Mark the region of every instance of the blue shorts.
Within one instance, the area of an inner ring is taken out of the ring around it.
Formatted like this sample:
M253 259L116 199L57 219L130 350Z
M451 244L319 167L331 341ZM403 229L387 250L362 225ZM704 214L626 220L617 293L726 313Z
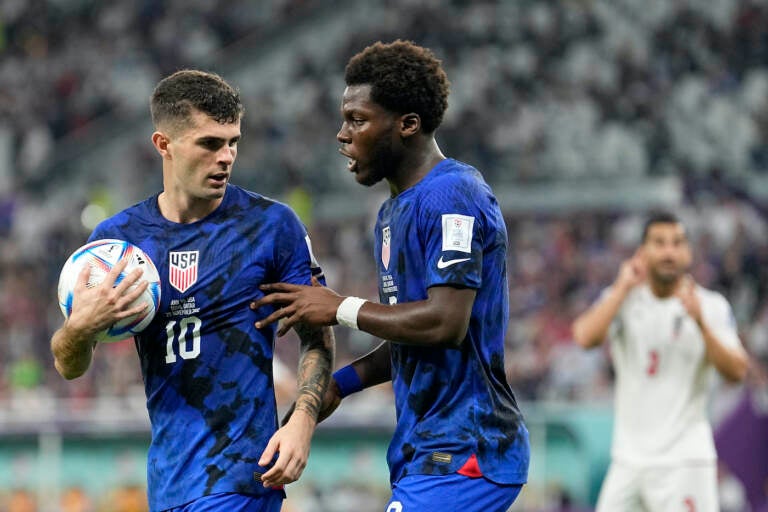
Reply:
M260 496L232 493L220 493L204 496L182 506L170 509L164 512L219 512L223 510L230 512L279 512L281 508L283 500L285 496L283 491L278 491Z
M416 475L406 476L393 485L392 496L385 512L420 512L429 510L440 511L485 512L506 512L522 490L521 484L498 484L482 477L472 478L455 473L446 475Z

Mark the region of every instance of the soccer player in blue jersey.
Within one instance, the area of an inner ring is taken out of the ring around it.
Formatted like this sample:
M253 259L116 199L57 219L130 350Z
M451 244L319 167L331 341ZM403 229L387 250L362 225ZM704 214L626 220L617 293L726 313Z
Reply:
M441 64L429 50L401 40L388 44L376 43L353 57L346 67L346 87L341 103L342 125L337 137L357 182L368 187L384 179L390 186L391 196L381 207L375 229L375 252L380 305L355 297L342 297L326 287L277 284L261 287L270 294L255 302L251 307L282 306L255 324L260 328L282 318L279 336L298 321L323 326L339 324L364 331L386 340L375 350L336 372L324 400L322 418L331 413L345 396L391 379L396 402L397 426L388 451L392 493L387 512L446 511L506 512L527 479L529 456L528 432L504 372L504 340L509 314L506 262L507 234L500 207L477 169L444 156L433 137L446 109L449 85Z
M294 324L301 341L296 410L286 424L278 429L272 370L276 327L255 328L254 322L271 308L256 313L249 308L250 301L261 296L260 284L281 281L307 285L320 275L303 225L287 206L229 183L237 153L243 109L238 92L216 74L184 69L158 82L150 103L155 130L151 139L163 162L163 191L98 224L89 239L117 238L137 244L154 261L162 280L161 305L153 321L135 340L143 375L153 435L148 458L148 492L151 511L199 512L212 510L234 512L278 512L285 496L282 486L298 479L307 461L310 441L329 379L334 347L331 328ZM89 368L95 346L94 335L108 326L141 310L130 305L146 286L137 270L119 282L118 277L126 265L123 259L109 274L101 285L87 289L88 269L84 270L75 289L72 313L50 340L57 370L67 379L77 378Z

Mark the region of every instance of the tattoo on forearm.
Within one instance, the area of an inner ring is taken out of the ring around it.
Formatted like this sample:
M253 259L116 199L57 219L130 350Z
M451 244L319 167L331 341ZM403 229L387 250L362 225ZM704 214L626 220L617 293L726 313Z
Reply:
M322 406L322 400L330 379L330 373L333 361L335 344L332 330L328 327L322 328L301 325L294 326L301 340L301 352L297 377L298 395L295 406L295 410L303 410L316 419Z

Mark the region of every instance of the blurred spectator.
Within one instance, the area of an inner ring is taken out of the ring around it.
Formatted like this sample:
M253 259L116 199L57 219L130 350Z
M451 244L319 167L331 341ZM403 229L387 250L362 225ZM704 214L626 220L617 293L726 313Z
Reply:
M148 512L149 508L147 500L146 490L138 486L125 486L115 489L104 498L99 508L99 512Z
M25 489L15 489L10 492L7 503L7 512L38 512L37 504L33 493Z
M64 490L60 498L60 512L94 512L94 508L92 503L85 490L79 487L71 487Z

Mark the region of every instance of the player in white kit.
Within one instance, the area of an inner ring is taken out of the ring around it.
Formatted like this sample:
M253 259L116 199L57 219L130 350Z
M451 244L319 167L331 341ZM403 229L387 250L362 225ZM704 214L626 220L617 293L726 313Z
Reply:
M623 263L612 286L606 289L599 300L575 320L573 328L574 341L586 348L598 346L608 339L616 376L615 418L610 467L598 499L597 512L651 511L714 512L718 510L716 455L711 428L707 415L707 398L712 366L728 381L741 381L747 373L748 358L740 342L730 305L722 295L697 285L687 272L692 260L691 250L684 227L672 213L659 213L651 216L645 224L641 245L634 256Z

